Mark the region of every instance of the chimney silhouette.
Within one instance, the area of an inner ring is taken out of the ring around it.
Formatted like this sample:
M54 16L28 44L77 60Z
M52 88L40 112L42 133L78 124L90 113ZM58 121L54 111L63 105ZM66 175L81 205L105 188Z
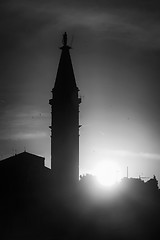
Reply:
M49 103L51 106L51 127L50 125L51 133L51 170L54 177L54 181L58 188L62 188L66 189L71 188L79 181L79 105L81 102L81 98L78 97L78 92L79 90L76 84L74 73L73 69L69 49L70 51L71 47L67 45L67 34L65 31L62 41L63 45L60 49L62 50L55 82L54 87L52 90L52 99L50 99Z

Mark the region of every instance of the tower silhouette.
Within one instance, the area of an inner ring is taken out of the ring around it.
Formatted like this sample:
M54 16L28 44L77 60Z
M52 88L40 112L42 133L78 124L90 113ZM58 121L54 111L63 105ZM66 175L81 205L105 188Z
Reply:
M76 84L75 78L70 55L69 51L71 47L67 45L67 35L65 31L62 41L63 45L60 49L62 50L54 87L52 90L52 99L49 100L49 104L51 105L51 136L51 172L53 170L54 182L59 189L65 189L66 192L68 189L72 189L79 180L79 105L81 102L81 98L78 97L78 92L79 90Z

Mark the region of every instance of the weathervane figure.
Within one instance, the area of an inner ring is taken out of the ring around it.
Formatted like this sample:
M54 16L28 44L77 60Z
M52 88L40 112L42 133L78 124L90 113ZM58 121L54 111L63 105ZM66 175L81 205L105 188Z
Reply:
M66 31L63 35L62 44L65 46L67 46L67 35Z

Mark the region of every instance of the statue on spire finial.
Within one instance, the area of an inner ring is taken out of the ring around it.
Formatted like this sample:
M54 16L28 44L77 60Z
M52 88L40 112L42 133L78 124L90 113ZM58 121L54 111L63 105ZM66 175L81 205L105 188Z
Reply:
M64 46L67 46L67 34L66 31L63 35L63 37L62 42Z

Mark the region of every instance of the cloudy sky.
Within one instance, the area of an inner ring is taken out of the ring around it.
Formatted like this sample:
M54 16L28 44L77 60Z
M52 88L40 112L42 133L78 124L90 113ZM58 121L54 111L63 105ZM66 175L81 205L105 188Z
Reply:
M47 164L49 164L50 154L50 132L48 127L50 123L50 107L48 102L51 97L51 89L53 88L59 59L62 34L67 31L70 45L72 46L71 54L77 83L82 99L80 111L80 121L82 125L80 133L80 167L81 173L92 171L97 161L110 160L117 162L121 167L124 177L129 166L129 175L134 177L143 176L152 177L155 173L160 181L160 64L160 7L157 0L141 0L137 1L129 0L95 0L91 1L41 0L16 0L12 1L6 0L0 2L0 116L0 159L21 152L25 149L30 152L46 157Z

